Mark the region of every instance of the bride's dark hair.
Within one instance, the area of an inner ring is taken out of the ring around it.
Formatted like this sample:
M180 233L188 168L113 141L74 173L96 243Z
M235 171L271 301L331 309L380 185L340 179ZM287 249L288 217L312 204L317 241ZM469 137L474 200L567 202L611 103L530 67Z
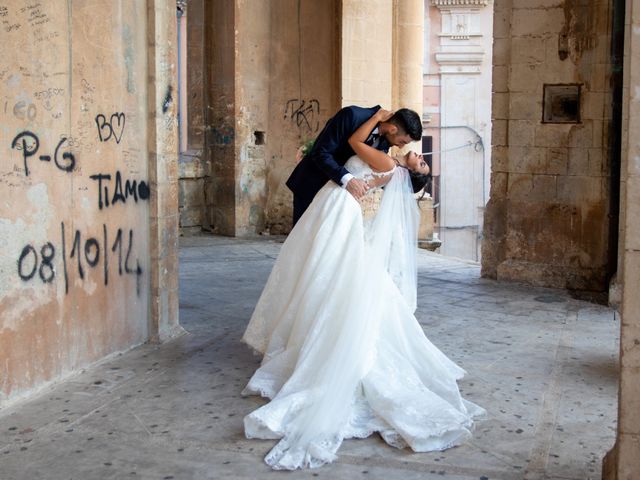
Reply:
M412 187L414 193L418 193L426 187L432 179L431 173L427 174L420 173L400 164L398 164L399 167L404 168L408 171ZM423 196L426 191L426 189L423 193Z
M432 178L432 174L426 174L420 173L410 169L408 169L409 173L410 179L414 193L417 193L423 189L428 185Z

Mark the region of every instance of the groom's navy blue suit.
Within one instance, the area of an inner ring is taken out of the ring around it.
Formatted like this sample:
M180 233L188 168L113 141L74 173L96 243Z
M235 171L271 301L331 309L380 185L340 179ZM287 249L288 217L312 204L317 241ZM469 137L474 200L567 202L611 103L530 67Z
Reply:
M301 160L293 171L286 183L294 195L294 210L293 219L294 225L310 204L316 194L329 179L340 185L343 176L350 172L343 166L354 153L347 141L357 128L361 125L378 111L381 107L364 108L356 106L349 106L342 109L328 121L323 129L316 139L310 152ZM379 141L375 148L388 153L390 145L384 137L380 137ZM371 138L367 143L371 144Z

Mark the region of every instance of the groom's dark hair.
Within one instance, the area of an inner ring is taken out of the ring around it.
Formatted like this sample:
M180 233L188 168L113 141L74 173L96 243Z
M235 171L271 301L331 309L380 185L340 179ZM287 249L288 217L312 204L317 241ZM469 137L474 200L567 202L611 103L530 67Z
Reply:
M406 133L415 141L421 140L423 131L422 124L420 117L415 111L405 108L403 108L396 111L388 121L388 122L393 124Z

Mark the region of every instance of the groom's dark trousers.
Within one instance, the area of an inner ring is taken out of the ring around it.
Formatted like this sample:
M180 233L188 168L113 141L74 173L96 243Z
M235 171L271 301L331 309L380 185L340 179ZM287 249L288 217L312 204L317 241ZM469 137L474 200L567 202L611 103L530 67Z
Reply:
M354 153L347 141L357 128L361 125L379 110L380 106L366 108L355 106L349 106L343 108L328 121L316 139L312 149L297 165L285 184L294 194L294 204L293 221L294 225L311 203L314 197L327 181L331 180L340 186L342 177L349 172L344 166L347 161ZM383 136L375 148L379 150L388 152L390 145Z

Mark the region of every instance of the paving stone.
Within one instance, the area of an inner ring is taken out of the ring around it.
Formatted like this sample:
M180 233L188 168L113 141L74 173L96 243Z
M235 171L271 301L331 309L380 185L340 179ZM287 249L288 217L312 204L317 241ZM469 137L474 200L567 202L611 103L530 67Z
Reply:
M244 439L242 417L265 402L257 397L242 398L239 393L261 360L239 341L282 243L282 237L241 240L223 237L197 236L180 238L180 320L190 334L159 346L149 344L110 358L0 413L0 479L210 479L301 478L436 479L461 480L538 478L580 480L600 478L601 459L615 440L618 375L619 318L608 308L573 299L564 291L495 282L479 278L480 268L476 263L453 260L425 251L418 252L419 289L417 317L431 341L468 371L459 384L466 397L488 409L487 419L478 422L469 443L443 452L417 453L391 448L378 437L344 441L337 463L316 470L286 474L272 471L261 461L275 442Z

